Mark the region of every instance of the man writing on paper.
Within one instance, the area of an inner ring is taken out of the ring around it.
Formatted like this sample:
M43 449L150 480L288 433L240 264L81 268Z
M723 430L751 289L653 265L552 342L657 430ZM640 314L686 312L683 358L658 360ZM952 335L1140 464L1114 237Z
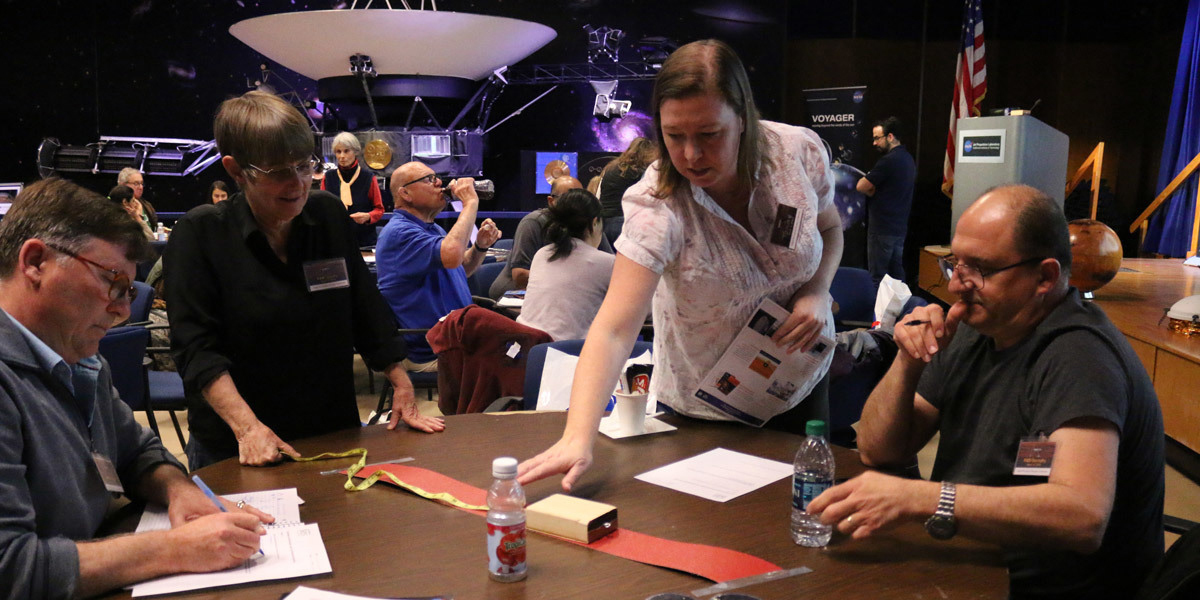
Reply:
M930 481L900 479L872 471L828 490L812 502L808 510L857 540L901 521L922 521L933 537L946 540L957 533L1004 547L1013 598L1130 598L1163 551L1164 444L1161 412L1147 374L1123 336L1097 306L1083 302L1068 282L1072 255L1063 211L1049 197L1028 186L1011 185L987 191L960 217L949 255L940 261L949 278L949 290L961 298L944 315L940 306L921 307L896 326L897 358L864 407L858 433L862 462L875 466L904 466L935 432L941 435Z
M0 598L40 599L90 596L135 582L174 573L212 571L234 567L256 552L270 516L249 508L221 513L185 475L184 470L150 431L136 423L129 408L116 397L107 363L97 355L98 343L112 323L126 320L135 290L131 287L136 261L147 254L147 244L138 225L105 198L63 180L48 179L26 187L0 225L0 583ZM115 491L168 507L172 530L94 540Z

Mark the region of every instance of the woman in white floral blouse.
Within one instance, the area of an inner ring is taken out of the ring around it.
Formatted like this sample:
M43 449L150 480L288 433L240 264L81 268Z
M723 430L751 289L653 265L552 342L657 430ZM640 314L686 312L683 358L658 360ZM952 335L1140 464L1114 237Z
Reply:
M590 465L599 421L614 384L653 299L655 371L650 393L677 413L699 419L736 420L733 416L695 397L700 382L766 297L791 311L772 336L782 352L808 351L822 334L833 337L833 322L829 287L842 253L842 238L830 166L820 140L812 130L759 120L744 68L735 53L723 42L708 40L686 44L670 56L656 78L653 101L660 158L623 197L624 224L608 294L589 331L574 378L568 422L562 438L549 449L520 465L520 478L523 484L563 472L562 487L568 491ZM789 382L796 388L765 426L799 432L808 418L828 418L828 356L810 380Z

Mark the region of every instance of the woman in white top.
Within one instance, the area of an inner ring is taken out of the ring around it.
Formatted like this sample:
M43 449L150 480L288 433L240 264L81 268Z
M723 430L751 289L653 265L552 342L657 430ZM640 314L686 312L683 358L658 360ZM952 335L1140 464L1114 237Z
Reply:
M592 450L602 412L653 298L655 371L650 385L659 402L688 417L733 421L733 417L694 397L700 382L766 297L791 311L772 336L783 352L808 351L820 335L833 336L830 285L843 249L840 222L833 200L834 184L827 157L817 135L808 129L760 121L742 63L728 46L714 39L685 44L667 59L656 79L652 103L660 158L623 197L624 229L619 240L609 293L590 330L574 377L567 425L560 441L519 467L522 484L563 472L562 487L568 491L592 462ZM830 354L810 380L790 382L797 388L766 426L801 432L806 418L828 418L827 374Z
M600 215L602 206L592 193L582 189L572 189L560 196L548 210L550 219L546 231L547 244L534 255L522 310L517 322L545 331L555 340L584 338L605 297L613 267L614 255L596 249L604 235Z

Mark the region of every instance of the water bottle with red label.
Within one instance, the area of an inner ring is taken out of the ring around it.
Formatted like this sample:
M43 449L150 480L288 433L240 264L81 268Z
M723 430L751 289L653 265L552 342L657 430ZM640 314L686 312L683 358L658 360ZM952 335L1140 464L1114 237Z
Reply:
M525 492L516 479L518 461L511 457L501 457L494 460L492 468L494 480L487 494L487 544L489 576L494 580L502 582L513 582L523 580L526 576L526 537Z

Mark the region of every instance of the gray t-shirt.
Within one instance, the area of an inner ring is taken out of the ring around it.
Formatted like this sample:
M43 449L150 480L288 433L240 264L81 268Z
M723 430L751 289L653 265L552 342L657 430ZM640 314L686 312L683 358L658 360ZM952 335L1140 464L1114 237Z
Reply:
M546 245L535 254L531 267L530 277L521 312L516 322L547 332L555 341L584 338L606 294L615 258L612 254L602 252L581 241L576 239L571 254L553 261L549 260L555 249L554 245Z
M515 289L512 278L512 270L516 268L529 270L534 254L546 244L545 232L550 220L549 210L545 207L531 212L521 219L514 235L514 242L505 266L489 289L489 297L497 300L507 291ZM598 250L612 254L613 250L607 239L602 239Z
M917 391L938 410L940 439L931 480L1001 487L1045 483L1048 477L1012 475L1020 439L1050 433L1077 417L1099 417L1117 426L1120 437L1114 504L1100 550L1094 554L1013 548L1007 550L1012 597L1129 598L1163 553L1164 436L1160 409L1149 376L1123 336L1095 304L1082 304L1074 288L1026 339L1007 349L996 351L992 340L963 324L949 346L935 357L921 377Z

